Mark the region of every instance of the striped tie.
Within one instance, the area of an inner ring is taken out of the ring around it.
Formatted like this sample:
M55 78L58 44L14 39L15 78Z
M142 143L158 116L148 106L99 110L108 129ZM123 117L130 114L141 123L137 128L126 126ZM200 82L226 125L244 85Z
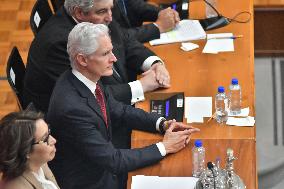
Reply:
M101 111L103 114L104 120L106 124L106 125L108 128L107 119L106 106L104 100L103 93L99 85L98 84L97 82L96 87L95 93L97 101L100 107Z

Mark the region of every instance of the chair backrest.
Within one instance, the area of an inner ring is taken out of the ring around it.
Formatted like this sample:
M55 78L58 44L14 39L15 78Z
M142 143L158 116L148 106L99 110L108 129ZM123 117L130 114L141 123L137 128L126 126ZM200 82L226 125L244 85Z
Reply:
M50 0L53 7L54 12L56 12L60 7L64 5L64 1L66 0Z
M25 66L17 48L18 47L13 47L13 48L10 55L8 60L6 69L7 79L10 85L17 97L18 103L19 106L21 110L24 108L23 105L23 85L25 73Z
M37 0L32 10L30 17L30 25L32 30L35 36L38 33L41 28L48 20L52 15L52 11L49 5L48 0Z

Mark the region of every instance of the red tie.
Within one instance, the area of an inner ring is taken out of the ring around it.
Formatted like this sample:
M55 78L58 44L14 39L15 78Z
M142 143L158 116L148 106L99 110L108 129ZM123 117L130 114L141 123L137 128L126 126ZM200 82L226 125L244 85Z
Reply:
M96 87L95 93L97 101L103 114L104 119L107 127L108 127L107 120L106 108L104 100L103 93L99 85L98 84L97 82Z

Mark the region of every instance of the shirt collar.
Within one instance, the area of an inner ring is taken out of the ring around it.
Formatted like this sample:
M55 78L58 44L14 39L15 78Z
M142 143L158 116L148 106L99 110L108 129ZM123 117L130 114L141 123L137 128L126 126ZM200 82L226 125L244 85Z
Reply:
M75 17L71 16L72 18L76 23L77 24L79 24L79 22Z
M97 82L94 82L85 77L85 76L75 69L72 69L72 72L75 76L77 78L83 83L85 84L83 85L86 85L93 94L95 94L96 86Z

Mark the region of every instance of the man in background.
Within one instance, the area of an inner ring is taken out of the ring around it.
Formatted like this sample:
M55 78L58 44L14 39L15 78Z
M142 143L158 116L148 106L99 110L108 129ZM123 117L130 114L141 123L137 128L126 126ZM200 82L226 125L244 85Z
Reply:
M115 0L113 11L113 18L124 28L126 28L128 33L136 38L139 42L147 42L151 40L160 38L160 34L169 31L174 28L180 19L177 11L173 9L169 8L165 9L162 9L152 4L146 2L142 0ZM144 22L155 22L148 24L142 25Z

